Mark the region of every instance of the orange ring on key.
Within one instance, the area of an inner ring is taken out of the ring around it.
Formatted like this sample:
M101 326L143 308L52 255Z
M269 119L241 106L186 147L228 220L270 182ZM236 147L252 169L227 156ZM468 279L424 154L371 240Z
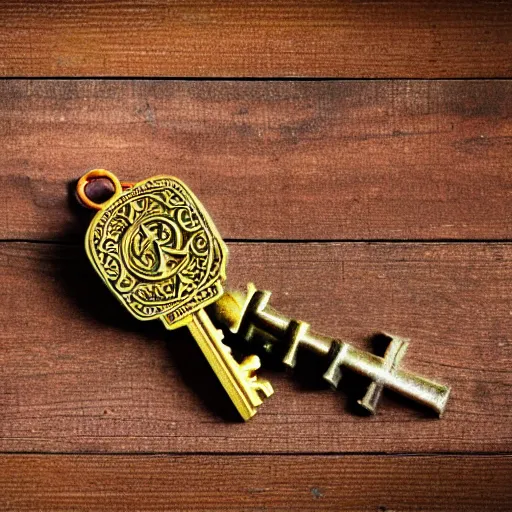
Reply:
M124 184L124 186L112 172L104 169L94 169L82 176L77 183L76 192L79 199L85 207L97 210L103 209L102 208L103 203L97 203L93 201L86 195L85 190L86 186L91 180L99 178L106 178L114 185L114 192L113 196L121 194L124 188L129 188L132 184Z

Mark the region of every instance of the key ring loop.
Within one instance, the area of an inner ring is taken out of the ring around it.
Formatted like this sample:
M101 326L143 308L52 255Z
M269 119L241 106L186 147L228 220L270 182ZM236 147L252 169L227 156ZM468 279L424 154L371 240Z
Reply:
M103 208L103 203L98 203L92 200L86 195L85 190L86 187L93 179L104 178L108 179L114 187L114 196L121 194L124 188L129 188L132 184L122 184L112 172L104 169L95 169L88 172L79 179L76 189L76 193L78 198L83 205L91 209L100 210Z

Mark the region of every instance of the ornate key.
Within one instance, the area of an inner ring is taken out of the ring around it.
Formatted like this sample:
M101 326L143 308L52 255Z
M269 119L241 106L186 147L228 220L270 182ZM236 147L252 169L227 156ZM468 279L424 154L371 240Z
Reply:
M307 323L287 318L274 310L268 305L271 293L267 291L258 291L251 282L246 295L238 292L226 293L214 306L215 314L218 320L245 340L253 350L257 344L265 352L272 352L280 344L280 353L284 353L283 363L290 368L295 368L299 349L307 350L326 358L328 366L322 378L336 389L341 379L341 369L344 367L369 378L371 382L364 397L358 403L373 415L383 389L388 388L433 409L441 416L445 408L451 388L403 370L399 366L407 348L407 340L384 334L389 343L384 358L358 349L344 341L333 339L311 332Z
M223 332L214 326L204 308L219 299L223 293L222 282L225 278L227 249L206 211L190 190L176 178L165 176L154 177L135 184L122 185L111 172L96 169L83 176L77 185L77 194L83 205L99 210L92 220L86 235L85 244L88 257L99 275L119 301L139 320L161 319L167 329L187 326L242 418L246 421L255 414L264 397L269 397L274 391L268 381L256 377L254 373L260 366L260 359L253 354L238 364L231 354L230 348L223 343ZM104 203L95 203L86 194L87 185L97 178L108 179L114 187L114 195Z

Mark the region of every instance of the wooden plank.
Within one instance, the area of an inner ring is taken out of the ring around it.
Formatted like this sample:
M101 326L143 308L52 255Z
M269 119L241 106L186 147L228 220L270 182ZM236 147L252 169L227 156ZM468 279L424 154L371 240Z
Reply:
M175 173L187 183L203 201L226 239L512 239L509 163L512 159L512 81L372 81L294 82L74 81L0 81L0 218L0 239L51 239L80 239L84 224L69 195L71 181L93 167L105 167L127 180L139 180L158 173Z
M274 290L272 304L284 312L311 322L314 329L353 340L356 345L369 349L365 337L379 329L412 338L405 366L454 387L445 417L441 421L388 395L374 418L357 416L352 405L365 389L349 379L342 393L319 388L313 379L293 379L270 367L263 373L272 381L277 392L248 424L233 423L228 401L185 329L169 333L156 323L137 322L123 310L93 274L81 247L51 244L1 243L0 248L1 284L4 291L0 319L0 401L1 405L0 451L103 452L434 452L472 451L503 452L511 449L510 413L512 376L510 358L512 323L512 244L326 243L230 244L229 282L234 288L253 280L260 288Z
M67 510L149 510L202 511L321 510L387 512L402 510L430 511L509 511L512 500L510 481L512 457L506 456L227 456L76 456L68 455L48 456L2 455L0 459L0 504L3 510Z
M297 76L370 77L502 77L511 75L512 29L512 11L507 1L468 1L447 2L425 0L402 2L396 0L385 2L375 0L362 3L331 0L230 1L204 0L193 2L156 0L149 3L128 1L103 2L91 0L69 4L58 2L23 2L14 0L2 2L0 17L0 74L10 76L137 76L240 77Z

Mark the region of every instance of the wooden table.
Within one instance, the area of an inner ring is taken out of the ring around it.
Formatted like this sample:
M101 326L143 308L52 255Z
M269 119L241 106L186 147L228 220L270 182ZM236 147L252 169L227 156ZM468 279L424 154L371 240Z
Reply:
M103 39L111 7L88 2L68 13L63 7L5 3L0 34L1 72L5 75L159 75L237 76L330 75L338 80L205 81L201 80L10 80L0 82L0 281L3 291L0 312L0 510L197 510L504 511L512 508L511 408L512 288L512 82L496 78L511 75L511 18L508 3L454 3L450 8L415 1L406 9L397 2L371 2L361 11L350 3L318 2L317 8L281 1L274 9L262 3L210 5L206 0L193 7L157 3L151 8L115 3L124 16L108 25L112 38ZM273 304L284 312L310 322L316 330L351 340L369 350L368 336L380 329L411 338L406 367L450 384L454 390L443 420L392 395L386 394L375 417L360 416L352 406L363 390L349 378L339 394L268 367L263 373L277 390L248 424L232 422L229 406L209 368L186 331L167 332L159 325L132 320L94 275L83 250L83 238L90 216L76 205L72 193L75 180L89 168L105 167L129 182L160 173L177 174L200 197L229 246L228 285L243 288L249 280L273 292ZM178 38L184 53L180 58L171 38ZM366 76L390 78L385 80L342 80ZM191 56L204 55L203 69ZM256 55L253 49L264 41L268 45ZM371 51L384 41L379 58ZM438 80L450 76L482 79Z

